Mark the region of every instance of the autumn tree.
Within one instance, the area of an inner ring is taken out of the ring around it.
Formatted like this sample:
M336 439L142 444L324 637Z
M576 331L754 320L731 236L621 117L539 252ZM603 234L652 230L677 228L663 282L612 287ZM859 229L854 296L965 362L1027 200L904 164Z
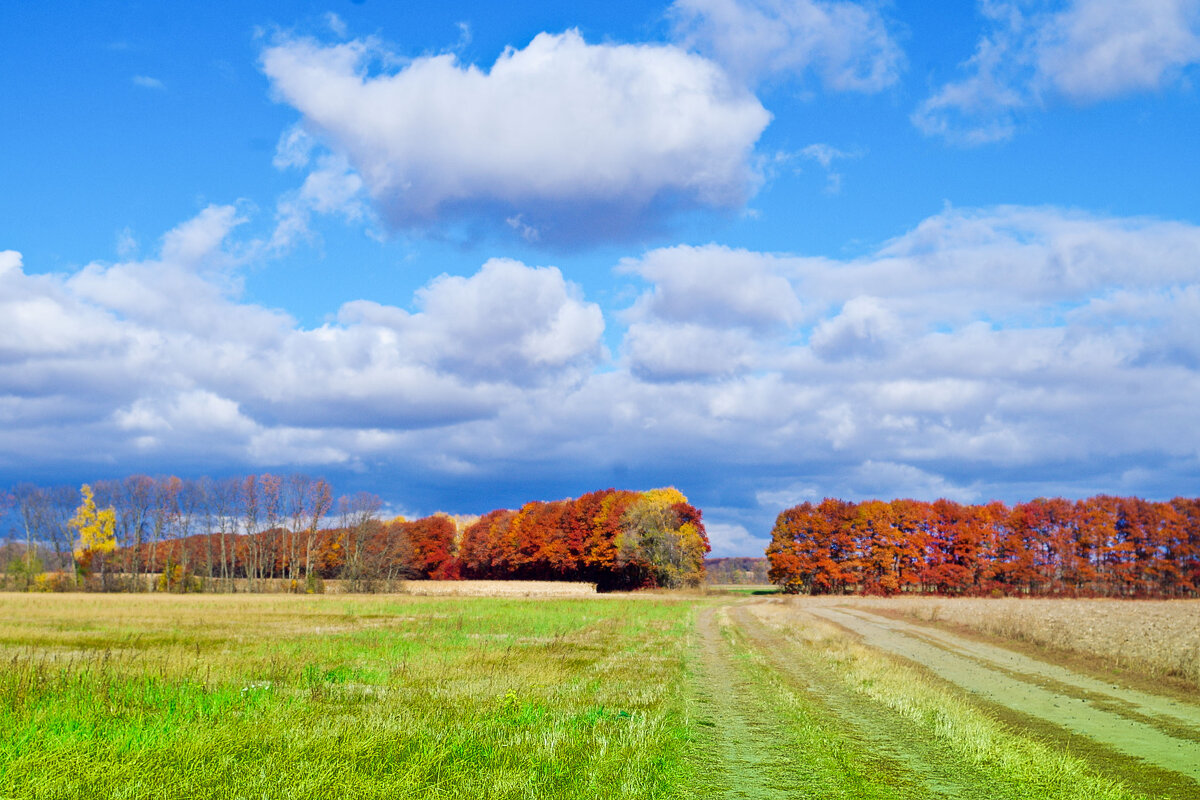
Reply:
M634 584L675 588L685 586L694 587L702 583L704 572L704 557L710 549L698 510L689 505L686 497L673 487L645 491L625 512L622 518L622 531L617 544L619 562Z
M76 532L79 538L75 553L76 564L84 576L89 575L93 566L98 559L102 585L106 585L106 574L104 568L104 555L117 549L115 532L116 518L114 509L110 507L102 510L97 509L91 485L83 484L81 488L81 502L69 524Z

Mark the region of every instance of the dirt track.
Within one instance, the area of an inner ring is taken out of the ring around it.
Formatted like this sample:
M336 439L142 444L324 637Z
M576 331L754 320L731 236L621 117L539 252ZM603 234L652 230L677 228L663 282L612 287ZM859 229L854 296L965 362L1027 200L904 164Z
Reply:
M864 643L922 664L940 677L985 700L1063 728L1161 768L1187 776L1200 783L1200 707L1116 686L1005 649L979 643L937 629L879 616L858 608L807 608L807 612L838 624L862 637Z
M857 608L761 600L701 610L698 622L697 694L700 713L713 730L713 797L936 797L991 798L1026 796L1020 788L964 759L945 742L930 738L906 719L848 685L829 663L805 651L804 643L789 633L805 624L834 623L862 644L918 665L939 685L952 684L966 699L1037 740L1085 759L1097 770L1150 797L1200 798L1200 705L1115 686L1047 661L962 637L931 626L897 620ZM806 750L796 733L796 713L820 720ZM842 742L823 767L814 762L827 740ZM773 685L793 695L792 707L770 700Z

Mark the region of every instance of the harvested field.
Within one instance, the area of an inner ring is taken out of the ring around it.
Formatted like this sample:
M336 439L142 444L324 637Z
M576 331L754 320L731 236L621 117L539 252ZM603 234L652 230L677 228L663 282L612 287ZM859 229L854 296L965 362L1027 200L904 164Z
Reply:
M1178 678L1194 686L1200 686L1200 600L1016 599L906 597L902 598L856 598L850 601L854 606L896 612L920 621L953 623L987 634L1096 658L1118 670ZM838 604L847 602L847 598L837 598Z
M471 597L568 598L593 596L597 594L595 584L575 582L549 581L462 580L458 581L407 581L403 586L402 593L418 596Z

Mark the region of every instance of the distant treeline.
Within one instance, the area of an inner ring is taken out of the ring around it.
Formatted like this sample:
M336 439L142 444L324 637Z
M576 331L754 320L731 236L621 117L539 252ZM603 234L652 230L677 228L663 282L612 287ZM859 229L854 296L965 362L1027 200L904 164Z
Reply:
M1046 595L1144 597L1195 596L1200 585L1200 499L1177 498L1165 503L1130 497L1098 496L1083 500L1038 499L1009 507L1003 504L965 505L942 499L932 503L910 500L851 502L834 499L792 507L778 516L767 552L771 581L790 593L854 593L892 594L904 591L978 595Z
M528 503L519 510L498 510L481 517L453 517L442 513L418 520L380 519L381 499L365 493L333 499L329 483L301 475L265 475L222 480L136 477L87 485L81 490L20 486L5 498L25 542L8 544L0 553L9 588L132 590L229 590L237 582L252 589L282 584L298 591L317 591L324 579L342 579L350 590L371 590L404 579L482 578L590 581L605 589L699 585L709 544L699 510L674 488L637 492L609 489L562 501Z
M706 583L717 585L762 585L769 582L768 573L770 565L766 557L726 557L705 559Z

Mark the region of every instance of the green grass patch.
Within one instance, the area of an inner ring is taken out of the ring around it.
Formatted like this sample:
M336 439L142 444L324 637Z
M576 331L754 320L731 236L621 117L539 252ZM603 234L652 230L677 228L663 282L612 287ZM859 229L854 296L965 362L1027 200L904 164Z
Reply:
M520 600L478 598L135 597L0 597L0 730L0 797L223 798L664 797L688 782L682 684L690 607L672 599Z

